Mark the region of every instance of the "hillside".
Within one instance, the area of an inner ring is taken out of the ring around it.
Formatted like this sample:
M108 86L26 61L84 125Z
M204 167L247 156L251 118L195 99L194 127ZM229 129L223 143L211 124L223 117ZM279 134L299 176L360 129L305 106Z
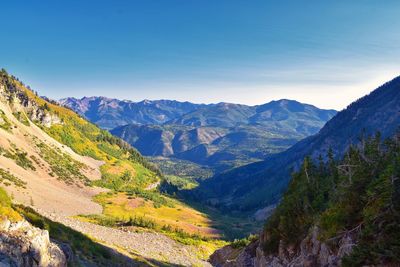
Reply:
M1 69L0 76L0 185L6 190L16 203L24 205L16 208L33 224L42 228L50 229L50 237L64 243L70 243L75 253L81 253L82 260L92 261L97 266L110 266L110 262L118 262L125 258L139 260L141 265L168 263L183 265L203 265L205 257L222 244L212 238L219 237L220 232L212 227L211 222L206 215L190 207L179 201L160 193L157 189L162 177L158 169L127 143L92 124L69 109L39 97L31 90L16 78ZM87 234L106 245L106 248L81 234ZM155 217L146 218L146 214L153 212ZM7 216L0 208L0 217ZM185 222L184 217L192 217L192 220ZM111 255L119 255L118 261ZM83 242L81 246L76 246L77 242ZM165 247L160 248L159 243L163 243ZM159 214L168 213L164 217ZM126 231L133 232L127 235Z
M274 213L268 220L258 240L254 240L244 248L240 249L229 246L215 253L211 258L214 265L223 266L243 266L245 262L252 262L257 266L398 266L400 259L399 241L400 237L399 219L400 209L400 183L398 178L400 173L400 137L398 133L383 141L379 134L372 137L364 138L359 146L351 146L346 152L343 158L335 160L332 153L327 156L329 160L325 163L321 159L313 161L310 157L305 158L300 170L293 175L288 189Z
M218 206L228 210L254 210L266 207L274 204L279 200L289 181L291 170L298 168L305 156L309 155L315 158L320 155L325 156L330 148L336 157L341 157L350 144L355 144L359 142L359 137L374 134L376 130L380 131L383 137L387 137L393 135L400 124L400 76L378 88L368 95L354 102L330 120L318 133L299 142L284 152L271 156L263 161L238 168L207 180L197 190L198 197L206 201L210 200Z
M2 129L1 133L2 161L3 166L27 181L27 190L41 197L38 188L30 190L30 182L33 186L39 181L45 181L57 182L57 188L67 188L75 184L83 189L88 190L84 186L95 180L106 187L110 187L109 182L112 180L117 181L125 172L129 172L133 179L130 182L130 186L144 187L159 180L157 169L150 164L134 149L124 142L112 136L107 132L86 121L70 110L48 102L37 96L20 82L13 78L3 71L1 75L1 99L0 103ZM42 201L52 203L58 203L49 199ZM57 196L57 190L48 190ZM33 201L41 201L33 196ZM39 179L34 182L31 177Z
M101 178L100 166L104 165L102 161L80 155L49 136L40 127L49 131L53 124L61 123L61 118L47 111L52 106L44 101L35 102L36 96L2 71L0 79L0 104L1 122L0 136L1 154L0 158L1 164L1 174L3 186L6 185L6 189L14 195L15 199L19 202L28 204L33 203L39 207L50 205L49 209L65 214L87 213L93 211L101 211L101 207L95 203L91 201L91 196L98 192L98 189L87 187L91 180L97 180ZM45 102L48 108L43 107ZM77 121L82 120L77 117ZM36 124L31 121L36 121Z
M343 158L336 161L331 157L326 164L315 162L306 157L300 172L294 174L288 190L274 215L268 220L262 238L262 245L268 253L277 253L280 241L288 246L292 245L297 246L315 226L318 227L318 235L321 242L333 243L331 247L333 251L336 244L331 240L348 238L353 245L345 254L342 262L343 266L355 266L375 264L393 264L399 261L400 250L397 245L400 237L400 229L398 224L400 208L399 204L400 196L400 184L395 177L399 177L400 141L398 134L383 142L379 134L373 137L363 139L360 147L350 147Z
M280 100L257 106L250 106L226 103L214 104L199 106L194 110L178 117L162 124L155 124L149 121L145 124L131 124L117 127L111 130L111 133L122 138L140 151L145 156L160 156L169 158L172 164L177 164L177 159L189 161L211 169L216 173L220 173L229 169L265 159L268 155L283 151L296 142L318 131L336 112L331 110L322 110L313 106L289 100ZM163 163L159 167L164 171L168 171Z

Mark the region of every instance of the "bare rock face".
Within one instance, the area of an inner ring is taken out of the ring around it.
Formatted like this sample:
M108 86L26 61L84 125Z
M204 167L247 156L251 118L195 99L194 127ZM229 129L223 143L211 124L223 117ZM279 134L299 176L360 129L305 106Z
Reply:
M40 122L40 124L48 128L55 124L59 124L62 123L60 119L57 115L51 113L42 107L38 106L38 105L35 101L31 101L29 98L25 98L23 95L19 95L16 99L14 105L13 103L13 108L19 110L25 111L31 121L35 121Z
M278 256L265 256L261 249L257 255L257 259L255 262L255 266L280 266L275 264L278 263L282 266L301 267L299 266L310 267L324 266L327 267L335 267L341 265L341 259L345 256L351 253L352 249L355 245L355 239L349 234L345 235L339 240L337 249L333 250L326 244L318 240L319 231L318 227L314 227L306 238L303 239L298 249L295 249L289 246L282 245L280 248L280 252ZM267 259L265 261L261 258ZM275 265L272 264L273 261Z
M355 239L349 234L345 235L339 240L337 249L333 250L326 244L318 240L319 229L314 227L306 238L304 238L298 248L284 244L284 242L280 242L279 251L278 255L266 255L262 248L259 241L254 242L243 248L238 250L228 246L216 251L210 258L210 262L213 266L224 267L240 267L244 266L267 267L321 267L334 267L341 266L341 259L350 253L355 245ZM264 237L261 235L261 241Z
M30 266L51 267L62 267L67 266L67 260L61 248L49 240L49 234L47 230L42 230L31 225L31 224L24 220L15 223L11 223L6 219L0 223L0 266L17 266L26 267Z
M20 88L16 87L11 87L7 88L3 85L0 85L0 101L4 102L9 103L13 111L18 112L24 111L30 120L34 122L38 122L45 127L50 127L55 124L61 124L62 122L60 118L55 114L51 113L43 107L38 105L37 101L32 101Z
M224 266L226 267L231 266L235 266L234 264L230 265L231 262L236 260L237 257L241 250L237 249L236 249L231 246L226 246L216 251L211 255L209 260L212 265L217 267Z
M257 241L250 244L244 248L234 248L231 246L227 246L220 249L215 252L210 258L210 262L213 266L224 267L234 267L238 266L249 267L254 266L254 262L256 257L256 250L259 245L259 241Z

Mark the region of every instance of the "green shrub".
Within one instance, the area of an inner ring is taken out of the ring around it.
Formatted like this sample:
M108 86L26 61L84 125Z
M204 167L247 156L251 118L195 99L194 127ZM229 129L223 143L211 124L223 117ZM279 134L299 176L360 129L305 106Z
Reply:
M12 127L12 124L11 123L7 118L4 112L5 111L0 110L0 128L1 128L7 131L11 131Z
M25 152L15 147L11 150L7 150L4 155L6 157L14 160L16 164L20 166L25 169L30 169L35 171L36 169L32 162L27 156L28 154Z
M89 179L81 172L86 166L80 162L77 161L67 154L62 152L59 148L53 148L39 141L36 145L39 150L42 157L46 162L50 165L51 173L57 175L58 179L62 180L68 184L72 184L78 181L82 181L86 184L89 184Z
M155 208L157 208L163 206L171 207L175 207L173 202L164 197L163 195L158 192L148 191L137 187L127 191L128 196L135 197L141 197L145 199L150 200L152 201Z
M25 113L20 111L16 112L13 112L14 117L18 119L17 120L24 124L24 125L29 126L30 126L30 123Z
M235 239L230 245L234 248L240 248L244 247L248 245L252 242L256 241L258 238L258 236L256 235L250 235L246 238L239 239Z
M17 177L12 174L7 170L0 168L0 182L6 183L5 179L6 180L13 183L15 186L25 188L26 186L26 182L23 181Z

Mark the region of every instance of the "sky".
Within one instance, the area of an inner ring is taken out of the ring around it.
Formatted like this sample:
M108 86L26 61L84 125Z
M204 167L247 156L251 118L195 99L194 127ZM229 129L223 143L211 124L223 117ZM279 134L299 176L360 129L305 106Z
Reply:
M202 103L230 102L254 105L284 98L293 99L323 108L341 109L385 82L400 74L400 1L342 1L282 0L278 1L256 0L77 0L62 1L56 0L26 1L15 0L1 2L0 66L23 81L41 94L54 99L66 97L101 96L138 101L145 99L172 99Z

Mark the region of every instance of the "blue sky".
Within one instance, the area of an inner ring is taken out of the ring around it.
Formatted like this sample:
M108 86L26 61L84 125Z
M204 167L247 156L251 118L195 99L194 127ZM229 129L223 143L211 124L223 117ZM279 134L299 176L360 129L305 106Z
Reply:
M14 0L1 3L0 65L24 81L43 95L56 99L68 96L78 97L96 95L135 100L150 99L173 99L197 102L232 102L250 104L258 104L281 98L295 99L322 107L341 109L355 99L369 92L382 83L400 74L400 15L400 1L316 1L184 0L123 0L22 1Z

